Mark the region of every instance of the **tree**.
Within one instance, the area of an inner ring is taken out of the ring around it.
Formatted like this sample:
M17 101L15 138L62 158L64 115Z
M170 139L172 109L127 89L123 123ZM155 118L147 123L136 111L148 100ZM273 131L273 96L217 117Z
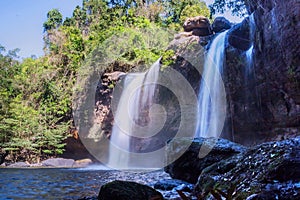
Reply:
M75 26L76 25L75 22L74 18L70 18L68 17L64 20L63 25L64 26Z
M208 7L207 7L205 2L199 2L199 3L192 5L187 5L182 11L180 17L180 23L183 24L185 20L189 17L195 17L200 15L204 16L208 18L210 17L210 11Z
M108 9L107 2L106 2L103 0L84 0L83 3L83 9L86 10L88 17L89 15L89 20L90 22L94 20L98 21L97 20L97 18L101 18L101 16L104 12L105 14L107 9Z
M62 15L59 11L58 9L52 9L54 10L50 10L47 14L47 20L48 21L44 22L43 27L44 27L44 31L49 31L49 30L58 28L62 23L63 19L62 20Z
M188 5L193 5L198 3L200 1L196 0L166 0L163 2L166 13L167 23L169 24L173 22L178 23L180 19L181 14L184 8Z
M245 3L249 2L247 1L249 0L215 0L213 4L209 6L211 11L211 15L213 15L217 13L223 13L227 10L229 10L231 11L233 15L242 16L248 14L247 11Z
M84 9L82 9L78 6L76 6L75 10L73 12L73 17L77 27L81 29L82 28L87 24L87 17L86 10Z
M0 152L4 145L4 144L8 142L12 136L12 131L10 126L7 122L7 119L11 117L10 109L11 109L10 105L12 101L12 99L16 97L19 92L15 86L14 80L14 76L20 73L20 66L18 61L16 60L18 57L17 52L18 54L19 49L11 50L5 55L6 51L4 47L0 45L0 101Z

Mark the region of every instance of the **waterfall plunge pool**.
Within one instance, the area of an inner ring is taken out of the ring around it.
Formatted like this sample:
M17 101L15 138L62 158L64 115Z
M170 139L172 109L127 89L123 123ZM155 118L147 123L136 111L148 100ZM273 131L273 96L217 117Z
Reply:
M128 172L109 170L106 167L96 166L95 167L78 169L48 168L34 169L30 168L26 169L2 168L0 170L1 181L0 188L0 199L78 199L90 197L97 198L101 185L114 180L122 180L133 181L151 186L159 180L169 178L167 174L162 171L144 172L134 173L136 172Z

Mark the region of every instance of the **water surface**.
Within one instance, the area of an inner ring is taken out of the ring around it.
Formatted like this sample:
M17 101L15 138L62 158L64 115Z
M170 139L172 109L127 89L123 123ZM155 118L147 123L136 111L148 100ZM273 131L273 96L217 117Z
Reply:
M0 199L78 199L86 197L95 197L98 195L101 185L113 180L126 180L133 181L149 185L153 185L157 181L168 177L169 176L161 171L151 172L139 172L141 173L130 172L114 171L99 167L93 167L95 168L79 169L12 169L4 168L0 169Z

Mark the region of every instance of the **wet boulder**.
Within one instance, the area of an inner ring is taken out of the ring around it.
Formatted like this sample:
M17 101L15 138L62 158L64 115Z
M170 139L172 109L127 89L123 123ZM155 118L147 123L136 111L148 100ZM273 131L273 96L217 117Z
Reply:
M245 51L249 49L250 49L251 46L253 41L251 41L250 28L250 19L251 18L247 17L240 23L232 27L228 32L228 43L233 47L240 50Z
M174 190L172 189L179 190L189 192L191 192L194 186L194 185L184 181L176 179L166 179L162 180L159 180L156 184L155 182L154 187L155 189L164 190Z
M170 142L167 146L167 161L173 158L180 152L184 152L176 161L172 163L165 167L165 171L170 174L172 178L186 181L190 183L196 183L200 174L201 174L202 170L211 165L215 163L228 158L245 151L246 148L238 144L232 142L225 139L207 138L196 138L191 143L191 139L184 138L180 139L175 139ZM189 141L191 144L188 149L184 149Z
M207 194L213 191L221 191L228 194L230 191L235 193L237 199L272 199L276 197L275 199L295 199L300 193L300 187L299 183L300 179L300 137L281 141L265 143L252 148L243 153L237 155L225 160L223 160L212 165L203 170L199 178L195 188L195 194Z
M232 26L232 25L229 20L228 20L224 17L216 17L212 25L212 28L213 32L217 33L222 32L231 28Z
M140 184L135 182L125 181L116 180L106 184L101 187L98 197L98 200L133 200L131 199L138 200L162 200L164 199L161 193L150 187L145 185Z

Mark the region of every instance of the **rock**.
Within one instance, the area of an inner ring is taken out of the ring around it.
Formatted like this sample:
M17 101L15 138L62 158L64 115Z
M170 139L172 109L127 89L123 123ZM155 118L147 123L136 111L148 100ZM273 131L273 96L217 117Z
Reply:
M267 123L272 129L280 127L290 128L291 127L296 127L300 128L300 88L299 84L300 76L300 46L299 48L300 34L299 2L295 1L290 1L284 2L279 0L267 1L259 0L255 2L251 0L251 4L258 6L254 12L256 22L257 30L255 34L254 56L257 85L257 91L262 102L262 115L266 115L270 112L268 119L263 119L264 123Z
M81 133L79 138L77 139L73 137L69 137L65 140L66 144L64 153L60 156L63 158L68 159L79 160L89 158L87 159L95 160L95 158L91 155L83 144L81 140Z
M196 28L192 30L191 33L192 35L197 36L206 36L211 35L211 30L207 28Z
M30 164L27 162L18 162L8 165L8 167L13 168L25 168L30 167Z
M194 185L184 181L175 179L164 179L166 180L161 180L154 184L154 188L156 189L163 190L168 190L179 189L180 187L180 190L188 192L191 192L194 186Z
M34 163L29 165L31 166L29 167L38 168L39 168L43 166L42 163Z
M163 200L163 195L154 189L148 186L133 182L116 180L106 184L101 187L98 197L99 200L133 200L131 199L138 200Z
M126 73L118 71L114 71L116 72L108 73L103 74L103 78L101 79L103 79L107 78L109 82L110 81L118 81L121 77L126 75Z
M249 17L247 17L240 23L232 27L228 32L228 41L231 46L240 50L244 51L248 50L251 46L253 41L251 41L250 36L250 22Z
M230 20L229 22L225 17L216 17L212 25L212 28L213 32L217 33L222 32L231 28L232 24L231 26Z
M193 35L200 36L204 36L211 35L212 33L211 26L209 21L206 17L202 16L198 16L196 17L189 18L184 22L183 27L185 32L192 32Z
M195 188L196 194L202 194L211 191L213 188L222 190L224 192L229 191L231 186L234 186L236 191L236 198L246 199L247 196L250 199L273 199L273 197L277 199L295 199L296 196L300 194L300 188L299 184L300 178L300 137L282 141L265 143L254 147L245 152L213 164L202 171ZM270 197L270 194L275 195Z
M250 67L245 58L246 54L245 50L251 45L247 41L244 45L242 39L234 40L234 35L242 35L237 28L244 27L244 40L248 38L248 33L246 20L239 25L234 26L227 34L235 33L229 37L230 41L226 48L226 65L224 68L224 82L227 95L228 105L228 120L232 130L230 132L234 133L234 138L236 142L247 145L256 145L268 141L277 140L281 138L291 138L300 134L300 88L299 84L300 76L300 49L299 45L300 37L299 3L295 1L288 1L286 2L278 0L271 1L255 0L246 1L251 10L256 30L251 36L253 39L252 63Z
M200 138L195 139L187 150L181 148L187 145L183 145L191 139L181 139L172 140L167 146L167 161L181 151L185 151L182 156L172 163L165 167L165 171L170 174L172 178L178 179L186 181L190 183L196 183L200 174L201 174L202 170L211 165L221 160L226 159L241 152L245 151L246 148L238 144L229 141L224 139L206 138L208 139ZM199 159L200 148L209 149L205 147L208 147L212 150L204 157Z
M84 197L77 200L98 200L97 196L94 196L90 197Z
M73 165L73 167L84 168L82 167L87 167L87 166L92 164L93 163L92 160L87 158L87 159L76 160Z
M67 167L65 168L73 167L73 166L75 162L73 159L56 158L53 158L49 159L42 161L42 166L51 167Z
M0 165L4 163L5 159L5 158L8 154L8 151L5 151L0 148Z
M265 188L259 193L251 195L246 199L248 200L270 200L277 199L284 200L299 199L300 191L300 187L299 183L296 183L289 182L285 183L281 183L267 184Z

